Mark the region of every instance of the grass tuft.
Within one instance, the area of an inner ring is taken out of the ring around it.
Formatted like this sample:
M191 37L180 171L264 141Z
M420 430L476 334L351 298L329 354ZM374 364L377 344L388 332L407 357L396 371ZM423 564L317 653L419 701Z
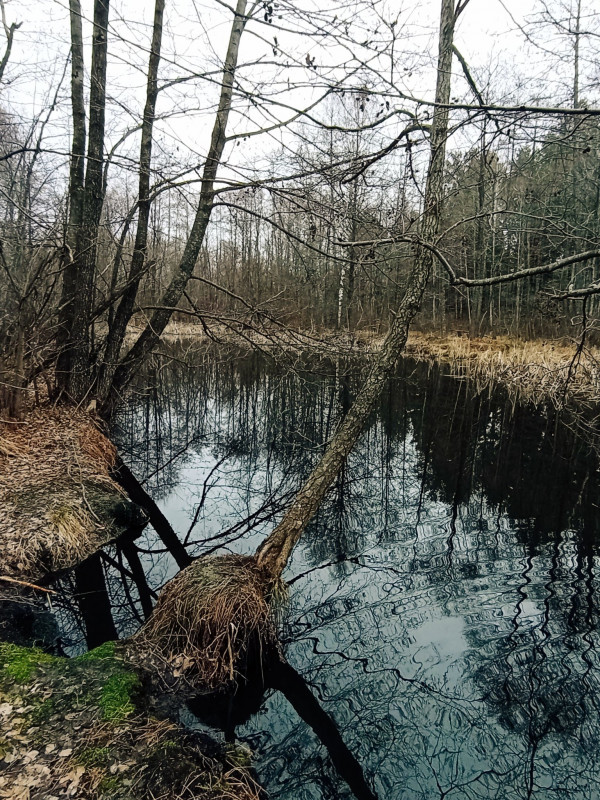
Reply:
M162 591L152 615L134 638L137 644L155 659L157 655L166 662L175 677L183 677L191 683L213 689L244 678L249 664L259 665L261 658L278 645L275 619L271 601L274 594L280 595L282 590L269 573L259 567L253 556L227 555L199 559L178 574Z
M105 798L113 798L119 787L119 776L106 775L101 780L98 786L98 792L100 797Z

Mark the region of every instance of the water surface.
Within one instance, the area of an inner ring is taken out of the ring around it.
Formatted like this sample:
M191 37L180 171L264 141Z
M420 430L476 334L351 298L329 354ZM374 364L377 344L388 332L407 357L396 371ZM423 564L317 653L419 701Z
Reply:
M303 677L362 769L366 784L382 799L455 798L600 798L598 620L597 574L600 476L593 435L578 433L573 416L549 408L514 405L501 391L479 393L470 382L445 375L444 370L406 361L391 381L376 412L320 512L296 550L286 575L292 587L282 631L287 659ZM198 352L194 367L158 359L117 421L115 435L123 456L165 513L190 557L223 548L250 553L269 532L350 404L357 376L342 364L272 364L267 358ZM83 576L68 578L76 592L59 607L65 647L71 653L113 635L131 634L150 611L156 592L178 569L183 557L148 528L141 538L108 548ZM255 751L258 772L271 797L292 800L353 797L320 740L280 692L270 692L258 713L236 731Z

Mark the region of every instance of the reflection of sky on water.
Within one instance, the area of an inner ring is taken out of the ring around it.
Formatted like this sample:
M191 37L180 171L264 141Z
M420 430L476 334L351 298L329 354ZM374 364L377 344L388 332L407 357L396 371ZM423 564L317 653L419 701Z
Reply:
M381 798L600 798L598 747L597 580L597 471L583 442L540 411L517 409L513 413L501 399L479 397L466 386L432 372L398 384L354 451L322 510L296 550L286 576L292 580L283 633L287 656L335 722ZM240 375L234 370L199 387L192 381L166 384L155 408L140 400L121 419L122 449L141 478L168 464L147 482L167 518L194 555L220 545L249 553L274 526L269 515L306 474L341 407L348 403L339 380L280 378L259 370ZM273 798L345 798L348 794L317 739L280 693L271 693L259 714L237 732L256 748L259 774ZM149 584L157 590L178 568L156 535L149 530L136 542ZM106 571L118 629L127 634L139 625L122 592L126 581ZM248 533L236 527L242 519L258 512L271 499ZM192 438L195 442L181 457L170 460Z

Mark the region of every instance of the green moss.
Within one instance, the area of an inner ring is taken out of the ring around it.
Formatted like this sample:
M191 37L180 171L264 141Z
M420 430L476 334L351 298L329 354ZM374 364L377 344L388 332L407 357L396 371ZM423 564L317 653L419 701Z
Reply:
M51 717L55 710L55 704L53 698L48 698L38 703L29 716L29 720L32 725L38 726L44 723Z
M135 711L134 698L140 687L139 678L135 673L124 669L124 664L115 654L115 642L108 642L82 656L72 659L51 656L36 648L28 648L0 642L0 682L11 686L15 684L27 684L33 679L39 666L44 664L50 667L45 673L55 688L54 699L42 700L30 714L31 725L39 725L59 709L96 706L104 720L118 723ZM81 693L84 684L88 687Z
M78 662L85 661L115 658L115 650L116 642L112 641L109 641L92 650L75 658L74 661Z
M140 683L136 674L129 672L120 672L110 676L102 688L98 704L101 708L104 720L115 722L120 722L136 710L131 697L140 689Z
M106 766L110 760L111 754L110 748L106 746L102 747L94 747L86 748L77 755L77 761L83 766L87 768L100 767Z
M99 696L95 695L93 703L98 705L101 711L103 719L113 722L120 722L135 711L135 705L133 699L140 688L139 677L134 673L123 669L123 663L116 654L116 642L110 641L72 660L75 666L80 664L90 668L94 665L94 674L100 688Z
M22 647L4 642L0 642L0 668L6 677L13 682L20 684L25 684L29 682L37 669L42 664L48 664L57 660L56 657L50 655L37 648L32 648Z
M98 786L98 792L101 797L112 797L119 788L119 776L104 776Z

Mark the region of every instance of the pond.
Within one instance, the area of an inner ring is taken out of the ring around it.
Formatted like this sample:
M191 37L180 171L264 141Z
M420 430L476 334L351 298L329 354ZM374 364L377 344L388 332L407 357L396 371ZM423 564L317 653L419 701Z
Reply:
M236 729L236 737L250 744L261 781L271 797L286 800L365 797L400 800L440 798L600 798L598 619L599 463L593 438L578 431L573 418L549 408L517 405L503 391L480 391L468 380L445 375L444 369L406 360L390 382L376 412L319 513L301 541L286 572L291 592L281 625L285 654L320 708L307 724L282 692L268 692L258 712ZM192 556L224 549L249 553L270 532L350 403L360 370L343 363L272 363L268 357L200 350L169 359L155 361L115 424L114 437L125 460L175 529L177 542L149 527L139 539L120 542L62 581L65 592L56 605L64 650L72 653L133 632L150 612L156 592ZM294 703L303 717L310 718L301 700Z

